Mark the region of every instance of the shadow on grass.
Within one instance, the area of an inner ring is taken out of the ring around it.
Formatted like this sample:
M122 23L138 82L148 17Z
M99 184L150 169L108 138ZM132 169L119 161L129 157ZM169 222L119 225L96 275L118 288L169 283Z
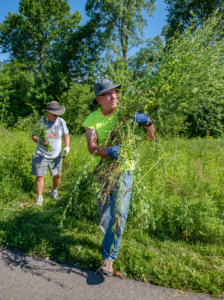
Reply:
M100 254L100 243L96 236L100 232L98 227L85 220L77 220L70 217L66 219L62 226L60 226L63 212L66 206L66 198L56 202L50 202L45 206L41 207L30 205L26 207L13 211L0 220L0 245L11 250L19 250L31 255L47 259L44 262L44 269L40 269L27 262L25 254L17 253L8 256L5 254L3 258L6 264L11 267L19 266L26 272L30 272L33 274L44 277L45 267L50 272L52 266L59 265L49 260L49 259L59 263L65 263L73 266L74 264L79 268L90 269L97 270L100 264L101 259ZM73 267L68 269L68 265L65 272L76 272L82 276L86 277L87 284L91 285L100 284L104 281L102 276L91 271L85 271L85 275L80 270ZM56 270L63 272L63 266ZM35 258L36 262L41 259Z

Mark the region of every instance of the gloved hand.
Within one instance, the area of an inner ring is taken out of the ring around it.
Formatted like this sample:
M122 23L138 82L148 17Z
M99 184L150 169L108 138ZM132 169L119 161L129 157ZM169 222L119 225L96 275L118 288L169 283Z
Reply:
M120 143L119 145L118 145L111 147L108 148L107 155L110 156L115 159L118 159L119 155L119 153L118 153L120 149L121 145Z
M147 124L149 120L149 116L146 115L142 113L140 113L136 112L138 113L133 113L132 118L133 116L133 120L135 123L135 121L139 124L147 125L145 124Z
M65 153L63 156L64 157L66 157L68 154L70 150L70 148L71 147L67 146L62 150L66 152Z
M47 139L38 139L38 141L37 141L40 145L45 146L49 144L47 143L49 143Z

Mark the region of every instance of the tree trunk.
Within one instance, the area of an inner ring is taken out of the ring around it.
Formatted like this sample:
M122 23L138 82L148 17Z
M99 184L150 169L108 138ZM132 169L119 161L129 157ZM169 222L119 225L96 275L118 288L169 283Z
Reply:
M124 61L126 64L127 58L127 48L123 50L123 55Z
M38 68L38 72L41 72L42 71L43 63L43 52L41 52L40 55L39 64Z
M125 39L123 47L124 47L123 50L123 54L124 62L126 63L127 62L127 58L128 46L128 39L129 41L128 35L125 35L124 38Z
M44 49L44 47L41 42L39 49L40 49L39 54L39 61L38 72L41 72L43 67L44 53L43 55Z

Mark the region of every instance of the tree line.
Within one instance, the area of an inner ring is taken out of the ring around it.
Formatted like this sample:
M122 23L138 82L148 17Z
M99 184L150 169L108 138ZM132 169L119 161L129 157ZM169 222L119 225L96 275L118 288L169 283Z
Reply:
M144 11L152 18L156 8L155 0L124 0L120 1L110 0L87 0L85 8L89 21L84 25L80 25L82 17L78 11L72 14L67 0L20 0L18 14L9 12L5 19L0 25L0 52L9 54L9 59L0 65L0 93L1 123L8 127L14 126L18 121L30 115L35 110L40 113L42 108L50 101L55 100L66 106L68 111L67 116L70 129L74 134L82 132L81 123L85 116L96 108L91 104L94 96L91 88L97 80L103 77L107 77L112 80L122 82L124 87L130 85L149 74L153 75L161 68L161 62L169 50L170 41L179 38L190 25L193 30L200 27L215 11L222 15L222 0L204 0L200 1L188 0L164 1L167 5L167 24L163 29L161 35L145 40L143 32L147 23L143 15ZM135 55L128 57L128 51L134 47L140 48ZM196 130L196 135L201 134L201 130Z

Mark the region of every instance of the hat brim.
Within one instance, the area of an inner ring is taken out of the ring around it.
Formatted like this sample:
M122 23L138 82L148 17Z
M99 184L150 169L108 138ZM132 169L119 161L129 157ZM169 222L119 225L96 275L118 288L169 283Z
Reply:
M110 87L110 89L106 89L101 91L100 94L109 90L116 88L120 88L121 86L122 85L118 85ZM99 94L93 99L93 103L94 105L99 104L96 99L97 96L99 96Z
M65 110L65 107L64 107L60 105L59 106L59 110L44 109L43 108L42 112L46 112L47 111L51 113L56 115L60 115L64 114Z

